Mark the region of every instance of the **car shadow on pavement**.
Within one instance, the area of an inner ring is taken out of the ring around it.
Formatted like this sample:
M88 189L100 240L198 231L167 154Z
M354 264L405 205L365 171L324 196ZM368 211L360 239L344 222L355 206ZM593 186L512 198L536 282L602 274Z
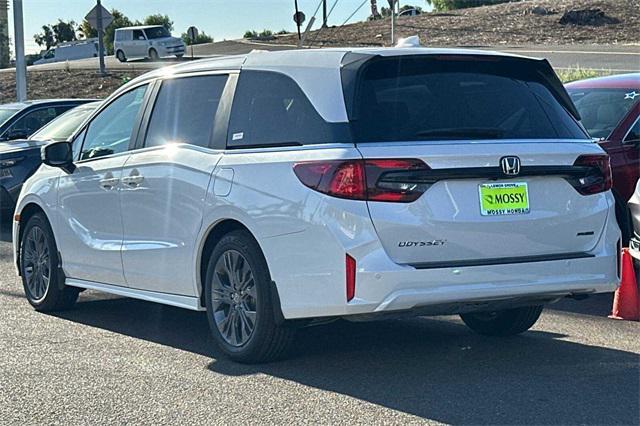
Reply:
M579 314L595 316L601 317L605 317L611 313L614 293L602 293L589 296L589 297L583 300L575 300L566 298L556 303L549 305L546 309L557 311L569 312Z
M212 343L205 314L136 300L98 295L88 291L74 310L58 313L57 317L214 358L208 367L211 371L230 376L265 374L322 390L338 393L424 418L446 423L501 424L638 424L640 409L640 356L630 352L566 341L563 335L541 331L532 331L512 338L488 338L474 334L459 322L440 319L420 318L369 323L352 323L345 321L299 330L293 350L284 361L254 366L232 363Z

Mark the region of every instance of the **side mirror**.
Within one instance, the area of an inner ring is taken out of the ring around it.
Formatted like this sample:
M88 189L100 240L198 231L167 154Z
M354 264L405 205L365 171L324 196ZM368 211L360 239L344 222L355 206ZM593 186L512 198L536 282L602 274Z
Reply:
M72 144L65 141L56 142L46 145L41 148L41 156L43 164L53 167L58 167L71 174L75 168L73 161L73 153Z

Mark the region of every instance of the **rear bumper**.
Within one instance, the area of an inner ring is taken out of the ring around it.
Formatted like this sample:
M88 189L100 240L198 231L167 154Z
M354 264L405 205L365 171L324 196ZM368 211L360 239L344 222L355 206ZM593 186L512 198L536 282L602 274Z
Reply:
M350 303L350 314L359 311L376 313L409 310L432 307L436 313L439 305L460 304L460 309L468 310L470 306L462 306L469 303L478 303L478 310L482 310L482 304L502 300L513 299L514 303L525 304L528 299L533 303L546 300L550 301L565 296L615 291L618 284L616 265L618 259L613 246L611 252L587 258L548 261L544 262L526 263L417 271L413 270L374 272L362 272L357 275L358 297Z
M356 320L359 316L397 314L450 314L491 309L495 306L519 306L552 302L562 297L615 291L619 284L619 252L620 231L611 208L603 231L595 247L580 257L570 253L566 258L536 259L530 262L521 259L517 262L486 265L454 266L422 269L393 262L380 243L368 217L357 220L352 216L347 216L334 227L326 220L322 226L313 226L305 231L260 241L279 293L283 315L286 319L351 316ZM345 253L356 259L357 264L355 297L347 303Z

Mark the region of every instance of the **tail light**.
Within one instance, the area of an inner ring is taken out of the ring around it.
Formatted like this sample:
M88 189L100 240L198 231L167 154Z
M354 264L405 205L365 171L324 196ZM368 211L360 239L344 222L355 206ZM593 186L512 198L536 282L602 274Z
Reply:
M430 169L423 161L416 159L371 159L367 160L340 160L309 162L294 164L294 172L301 182L306 186L317 191L334 197L359 200L395 202L412 202L420 197L427 187L411 176L412 172Z
M612 174L609 156L605 154L593 154L591 155L583 155L577 158L574 163L574 167L580 167L585 169L585 174L575 180L571 183L581 195L591 195L609 190L612 186Z
M355 294L356 266L356 262L354 258L347 254L346 255L346 294L347 302L351 301L354 298Z

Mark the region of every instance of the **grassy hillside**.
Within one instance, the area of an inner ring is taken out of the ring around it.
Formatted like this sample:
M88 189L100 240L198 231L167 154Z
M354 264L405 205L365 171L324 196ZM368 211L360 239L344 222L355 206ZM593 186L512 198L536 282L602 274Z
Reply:
M456 10L444 13L426 13L418 16L398 18L397 34L401 37L419 35L424 45L439 46L490 46L528 44L558 45L563 44L640 44L640 0L528 0L489 6ZM390 37L390 23L389 18L371 22L363 22L311 32L306 40L316 46L375 45L388 45ZM565 12L580 9L601 9L607 18L600 21L600 25L561 25L560 20ZM278 37L273 42L291 44L297 43L297 36L290 34Z

